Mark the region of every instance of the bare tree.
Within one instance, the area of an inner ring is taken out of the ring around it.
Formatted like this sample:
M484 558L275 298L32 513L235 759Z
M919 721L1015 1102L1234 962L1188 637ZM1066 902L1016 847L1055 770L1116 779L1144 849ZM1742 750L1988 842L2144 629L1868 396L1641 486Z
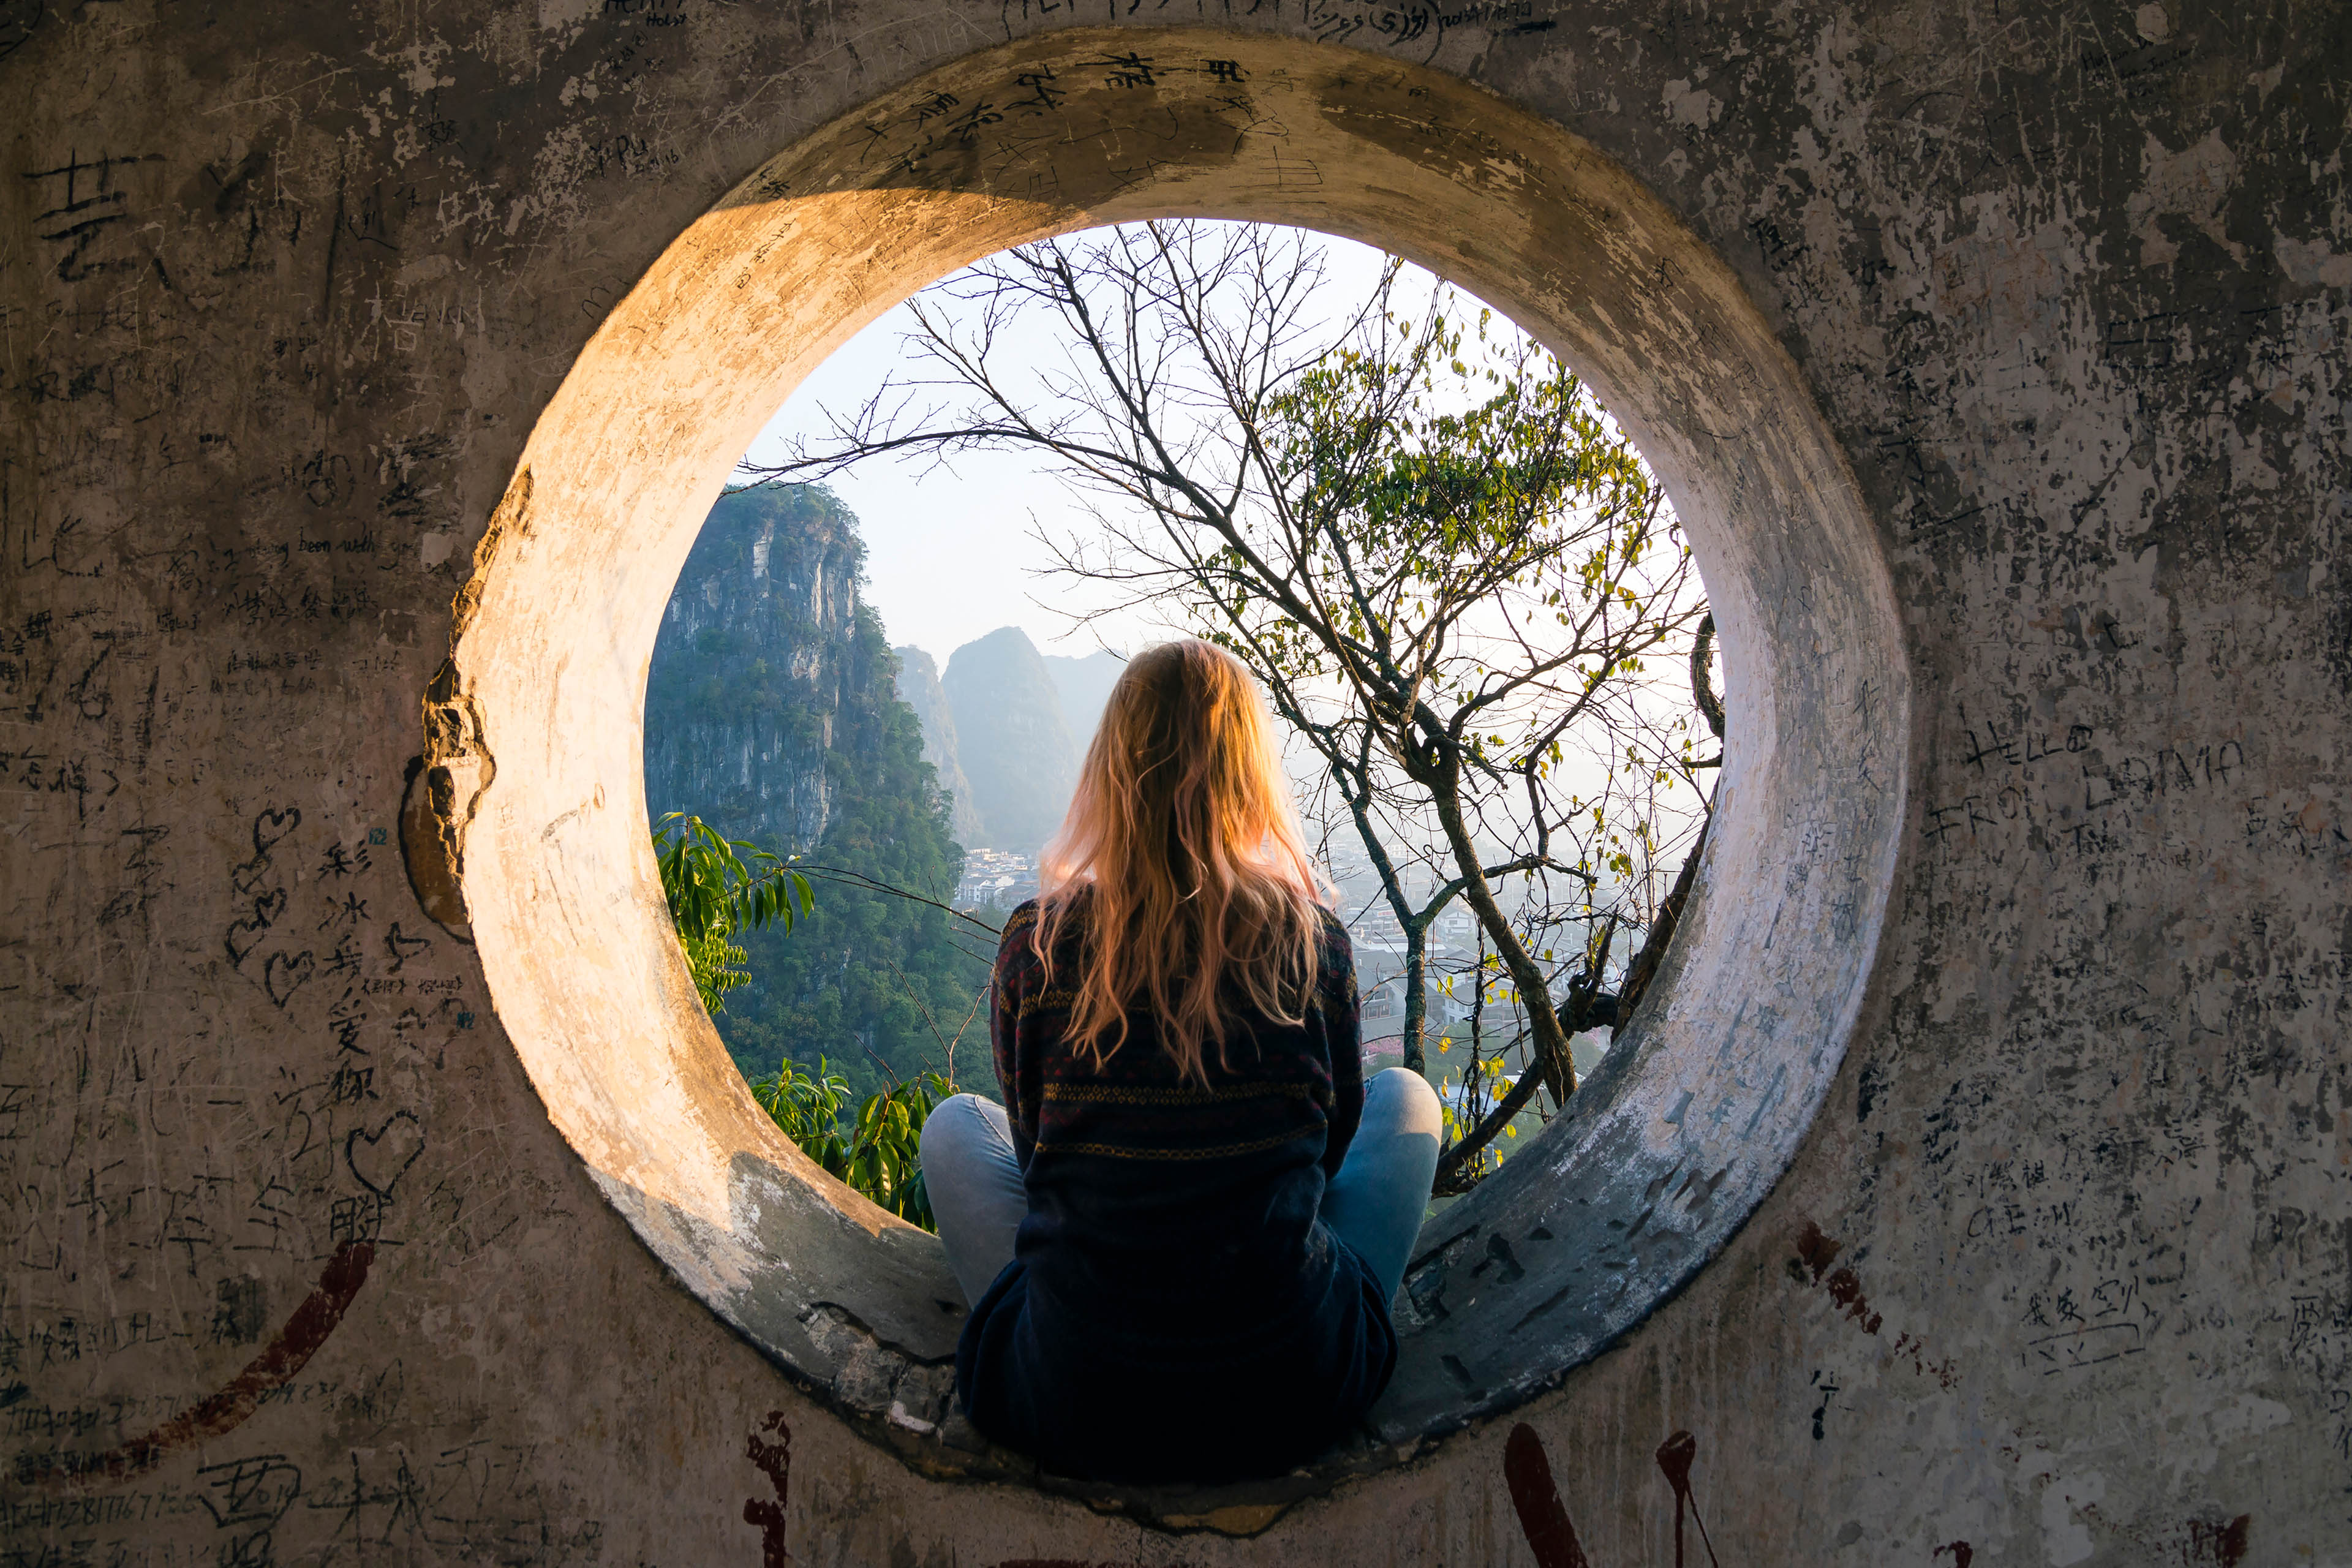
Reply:
M1394 258L1341 310L1322 244L1297 231L1222 224L1155 222L1022 247L970 268L914 302L917 376L895 380L760 478L811 480L878 455L1024 447L1046 453L1089 500L1097 532L1057 542L1061 567L1223 644L1251 666L1290 730L1314 754L1403 935L1405 1062L1425 1067L1432 926L1459 900L1475 917L1482 946L1476 1012L1498 986L1527 1067L1498 1098L1484 1092L1498 1071L1474 1031L1442 1183L1475 1178L1486 1146L1543 1085L1557 1108L1576 1088L1569 1037L1619 1014L1610 952L1619 934L1655 931L1659 855L1705 805L1690 724L1661 718L1651 662L1691 641L1706 613L1689 552L1653 475L1575 376L1525 337L1443 287L1415 294ZM1662 796L1685 785L1695 799L1676 816Z

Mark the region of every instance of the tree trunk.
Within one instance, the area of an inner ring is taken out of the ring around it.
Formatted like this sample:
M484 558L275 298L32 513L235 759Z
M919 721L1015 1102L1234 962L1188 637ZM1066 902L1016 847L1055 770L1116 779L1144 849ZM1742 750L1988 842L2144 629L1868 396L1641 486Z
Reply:
M1508 1122L1527 1106L1541 1076L1531 1063L1496 1105L1479 1122L1441 1152L1433 1190L1444 1194L1468 1190L1465 1172ZM1570 989L1570 1029L1581 1029L1596 999L1601 973L1598 963L1590 972L1583 990ZM1618 922L1612 914L1605 927L1601 947L1605 951Z
M1547 977L1511 929L1486 879L1480 859L1460 812L1458 788L1450 778L1431 778L1422 781L1428 787L1464 883L1463 891L1517 987L1529 1023L1532 1048L1530 1067L1538 1072L1556 1105L1563 1105L1577 1085L1566 1037L1549 993Z
M1426 925L1416 921L1404 926L1407 947L1404 974L1404 1005L1402 1030L1402 1066L1420 1074L1425 1070L1424 1043L1426 1002Z

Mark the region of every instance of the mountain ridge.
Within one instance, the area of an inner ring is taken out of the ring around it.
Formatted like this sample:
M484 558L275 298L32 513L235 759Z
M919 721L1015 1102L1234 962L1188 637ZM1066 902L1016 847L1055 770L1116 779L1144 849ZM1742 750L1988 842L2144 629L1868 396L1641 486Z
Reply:
M959 757L991 847L1034 856L1060 824L1076 784L1078 756L1050 669L1024 630L1008 625L961 647L951 656L940 681L958 737Z
M1089 747L1112 687L1127 665L1126 656L1106 648L1083 656L1041 655L1062 700L1066 726L1081 759Z
M959 842L970 847L986 847L987 833L972 800L971 784L961 767L960 738L935 661L928 652L911 644L893 649L900 663L896 687L898 697L914 710L922 727L924 756L935 769L940 788L950 796L950 828Z

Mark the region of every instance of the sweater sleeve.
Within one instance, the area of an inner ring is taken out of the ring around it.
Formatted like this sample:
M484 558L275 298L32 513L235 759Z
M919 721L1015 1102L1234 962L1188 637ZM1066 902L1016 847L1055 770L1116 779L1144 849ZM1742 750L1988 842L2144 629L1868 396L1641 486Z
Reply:
M1337 921L1326 915L1327 938L1323 954L1323 1008L1330 1061L1332 1093L1326 1151L1321 1163L1328 1176L1337 1174L1360 1124L1364 1100L1360 1000L1351 944Z
M1003 930L991 983L991 1039L994 1064L1018 1164L1026 1172L1037 1136L1037 1120L1043 1100L1033 1020L1024 1020L1024 1003L1036 981L1032 939L1035 918L1034 905L1024 905L1009 919Z

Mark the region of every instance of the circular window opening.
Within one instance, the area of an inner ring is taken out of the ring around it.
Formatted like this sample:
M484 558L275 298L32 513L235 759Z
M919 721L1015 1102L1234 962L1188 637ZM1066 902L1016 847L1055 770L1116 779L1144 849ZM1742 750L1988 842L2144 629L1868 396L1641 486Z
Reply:
M1706 580L1735 708L1706 852L1678 934L1629 1030L1539 1136L1426 1226L1398 1304L1402 1360L1362 1440L1265 1491L1295 1491L1397 1460L1434 1436L1549 1388L1668 1298L1719 1249L1788 1165L1842 1058L1878 945L1902 814L1908 691L1888 574L1853 479L1794 369L1724 265L1629 176L1571 137L1451 78L1304 43L1213 32L1061 32L970 57L887 96L774 157L677 238L600 328L537 426L459 600L452 661L427 694L428 754L407 827L421 890L478 943L499 1017L561 1131L650 1248L723 1319L868 1433L950 1472L1018 1473L946 1415L961 1296L935 1240L825 1177L753 1102L679 959L648 837L642 722L648 665L673 585L739 455L800 381L862 327L922 286L1012 245L1107 224L1191 216L1297 226L1383 246L1493 301L1587 381L1671 491ZM962 130L930 110L945 100L1000 106L1004 120ZM1148 82L1115 63L1151 58Z

